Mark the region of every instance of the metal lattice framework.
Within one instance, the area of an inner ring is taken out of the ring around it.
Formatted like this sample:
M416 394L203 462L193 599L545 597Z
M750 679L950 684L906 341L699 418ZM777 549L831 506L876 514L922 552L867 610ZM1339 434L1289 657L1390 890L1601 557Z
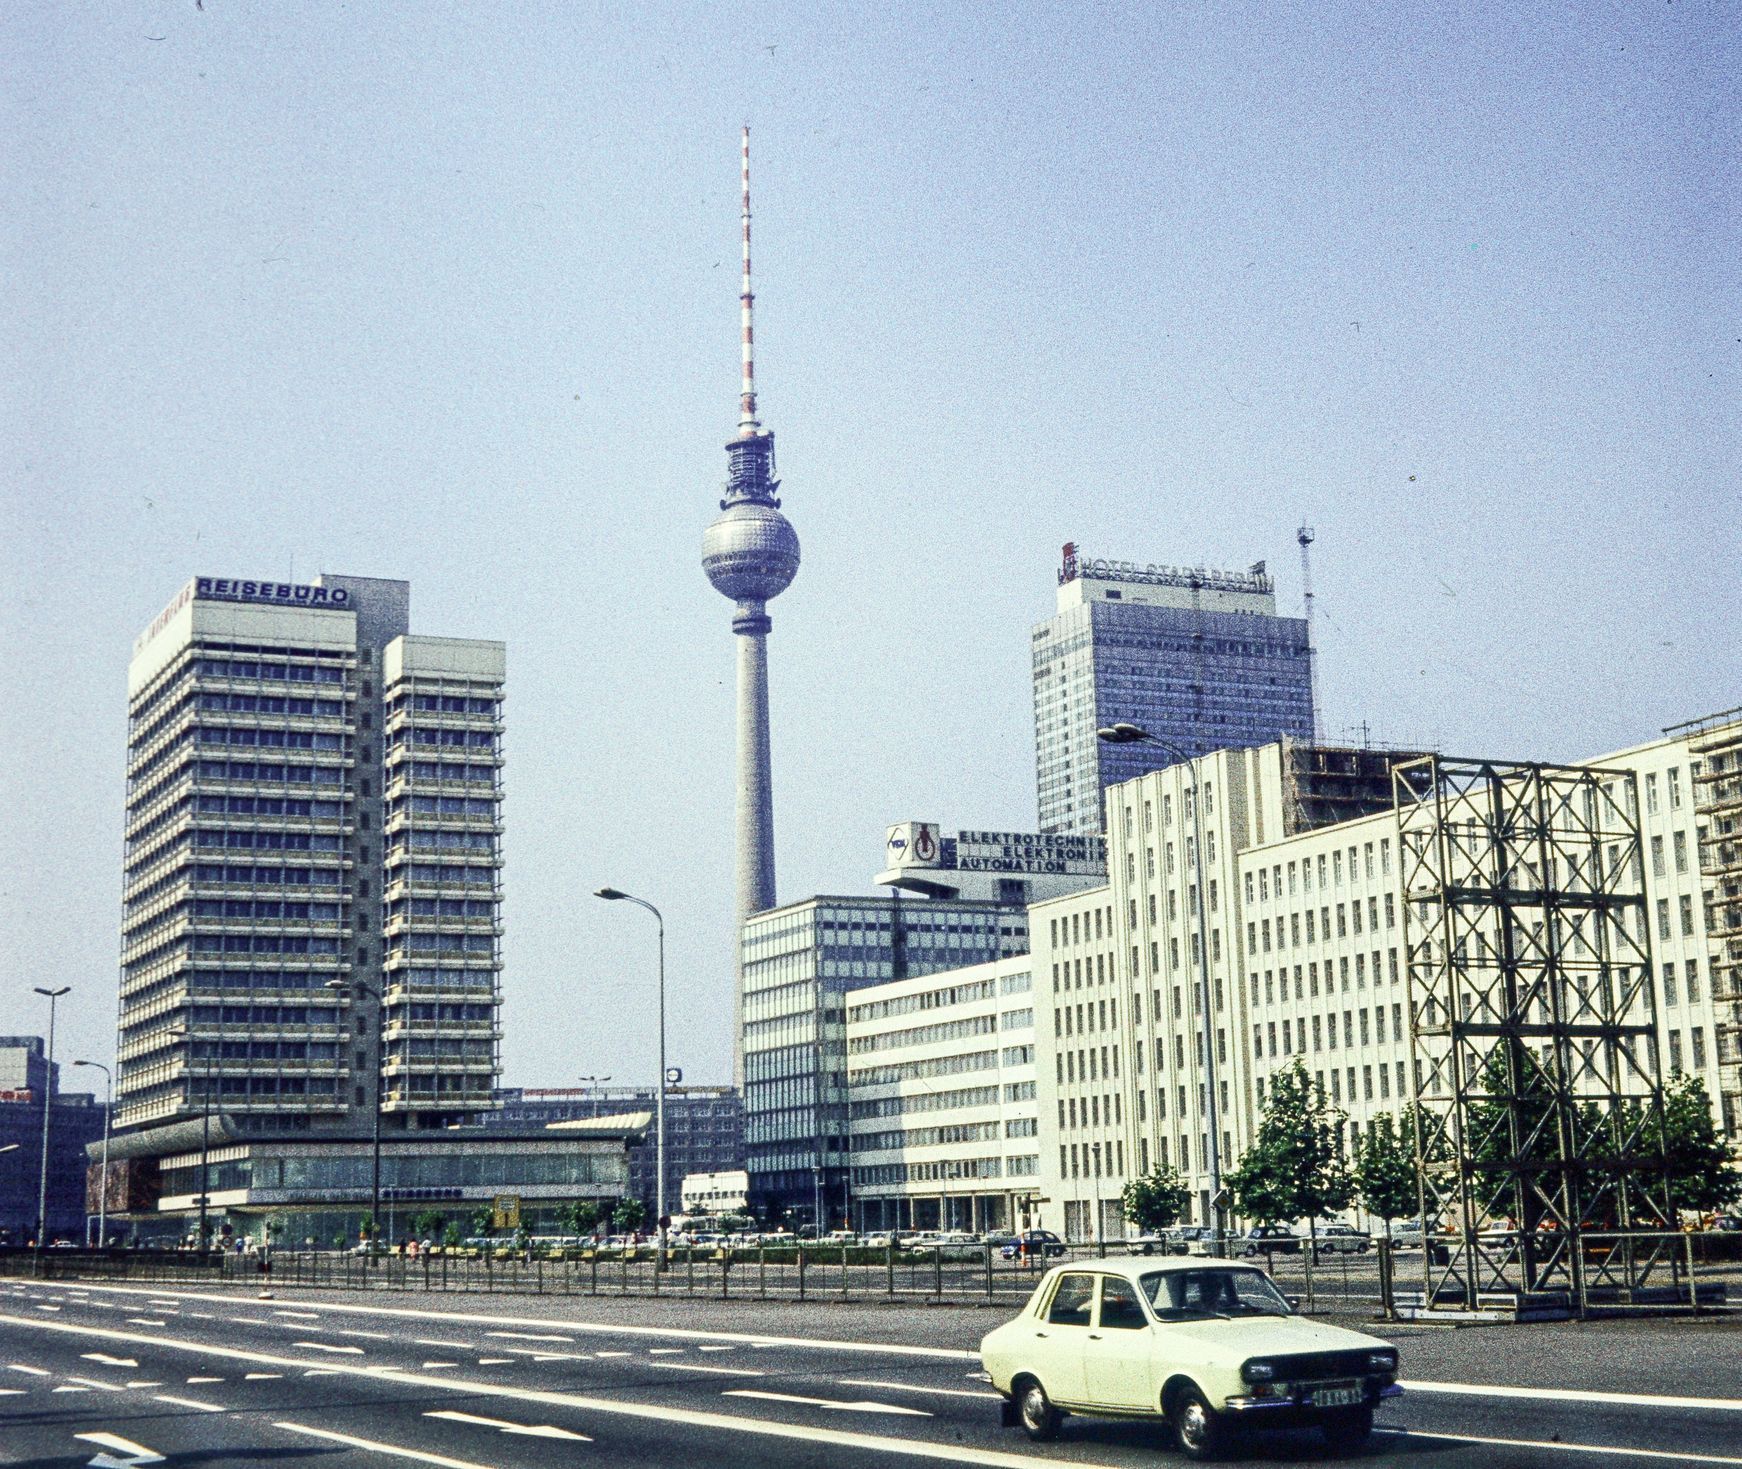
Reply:
M1654 1245L1583 1241L1586 1234L1672 1229L1649 934L1634 776L1630 770L1455 760L1431 756L1397 765L1394 780L1403 884L1415 1089L1415 1130L1423 1219L1443 1229L1444 1254L1424 1250L1424 1307L1471 1309L1502 1300L1516 1307L1547 1292L1583 1309L1594 1292L1628 1299L1662 1262Z

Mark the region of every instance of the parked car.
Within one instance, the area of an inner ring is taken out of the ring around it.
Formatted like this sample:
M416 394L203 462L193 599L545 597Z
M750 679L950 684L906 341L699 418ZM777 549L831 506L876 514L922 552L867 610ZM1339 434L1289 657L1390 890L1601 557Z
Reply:
M1299 1253L1302 1240L1284 1225L1260 1225L1253 1227L1234 1241L1231 1253L1251 1258L1259 1254L1286 1254Z
M1340 1253L1349 1254L1367 1253L1371 1248L1371 1240L1369 1236L1347 1224L1329 1223L1318 1228L1316 1236L1315 1255Z
M1035 1441L1052 1438L1064 1414L1167 1421L1187 1458L1215 1458L1241 1423L1270 1427L1317 1426L1334 1450L1348 1452L1367 1440L1375 1406L1397 1394L1398 1351L1383 1339L1298 1317L1260 1268L1220 1261L1120 1259L1059 1265L1049 1270L1019 1316L985 1336L980 1353L991 1383L1003 1398L1003 1422L1018 1425Z
M1213 1243L1213 1230L1204 1226L1181 1226L1170 1232L1178 1239L1178 1247L1176 1253L1200 1256L1208 1256Z
M1051 1231L1035 1229L1026 1231L1007 1240L1000 1247L1000 1253L1003 1259L1041 1259L1063 1257L1066 1253L1066 1247L1062 1239Z
M1449 1248L1442 1238L1436 1234L1424 1230L1419 1219L1395 1222L1390 1229L1390 1241L1394 1251L1414 1250L1430 1246L1430 1257L1434 1263L1446 1263L1450 1257Z

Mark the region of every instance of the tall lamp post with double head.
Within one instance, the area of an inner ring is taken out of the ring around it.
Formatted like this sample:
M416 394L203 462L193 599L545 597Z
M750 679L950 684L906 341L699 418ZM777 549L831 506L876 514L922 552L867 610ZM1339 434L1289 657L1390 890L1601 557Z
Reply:
M667 1081L665 968L663 916L658 908L650 902L611 887L596 890L595 896L608 901L627 901L651 913L656 920L658 944L658 1082L656 1092L656 1201L658 1237L658 1270L666 1269L669 1221L666 1194L666 1141L665 1096Z
M381 1125L384 1085L384 1038L381 1032L385 1022L385 1004L380 990L366 981L354 978L347 980L336 978L326 981L324 987L338 992L354 986L372 996L377 1001L377 1033L375 1039L376 1064L372 1132L371 1206L370 1219L370 1253L372 1258L379 1255L380 1223Z
M208 1054L203 1070L202 1144L201 1149L198 1230L199 1247L203 1252L208 1246L209 1153L212 1083L212 1059ZM186 1040L191 1048L193 1044L193 1036L188 1028L177 1028L168 1032L172 1038Z
M53 1059L57 1003L59 998L70 992L70 985L53 989L34 986L34 992L50 1000L50 1018L47 1045L39 1183L39 1201L36 1236L36 1246L39 1258L44 1247L47 1228L46 1199L49 1162L50 1126L53 1098Z
M113 1076L110 1068L103 1063L80 1059L72 1062L75 1067L93 1067L102 1071L106 1079L106 1097L104 1127L100 1165L99 1211L97 1244L99 1248L106 1247L106 1207L108 1188L108 1154L113 1108Z
M1203 819L1198 774L1192 757L1179 747L1129 722L1120 722L1097 730L1097 737L1107 744L1147 744L1170 754L1187 778L1192 799L1192 852L1199 981L1200 1047L1204 1057L1207 1137L1206 1163L1210 1181L1212 1244L1213 1254L1221 1255L1225 1232L1219 1118L1211 1010L1212 1001L1204 871Z

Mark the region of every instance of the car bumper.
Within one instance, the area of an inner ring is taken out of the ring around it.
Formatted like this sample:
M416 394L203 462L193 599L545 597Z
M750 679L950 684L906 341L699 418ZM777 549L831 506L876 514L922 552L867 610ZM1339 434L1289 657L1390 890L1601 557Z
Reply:
M1321 1407L1311 1401L1312 1388L1295 1389L1288 1396L1256 1397L1230 1397L1223 1406L1226 1412L1244 1418L1269 1421L1310 1421L1340 1410L1333 1407ZM1368 1384L1362 1406L1375 1407L1382 1401L1400 1396L1404 1390L1396 1382L1375 1386Z

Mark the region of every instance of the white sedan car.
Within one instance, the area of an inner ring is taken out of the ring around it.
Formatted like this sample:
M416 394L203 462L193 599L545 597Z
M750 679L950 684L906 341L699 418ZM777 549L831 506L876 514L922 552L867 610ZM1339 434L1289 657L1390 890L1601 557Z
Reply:
M1263 1271L1254 1266L1198 1259L1115 1258L1053 1267L1043 1278L1021 1315L985 1336L980 1355L992 1382L1005 1399L1005 1422L1018 1421L1032 1439L1049 1439L1064 1413L1167 1421L1188 1458L1211 1459L1222 1450L1237 1422L1274 1426L1318 1425L1332 1448L1346 1453L1366 1441L1376 1404L1397 1394L1398 1351L1383 1340L1297 1316Z

